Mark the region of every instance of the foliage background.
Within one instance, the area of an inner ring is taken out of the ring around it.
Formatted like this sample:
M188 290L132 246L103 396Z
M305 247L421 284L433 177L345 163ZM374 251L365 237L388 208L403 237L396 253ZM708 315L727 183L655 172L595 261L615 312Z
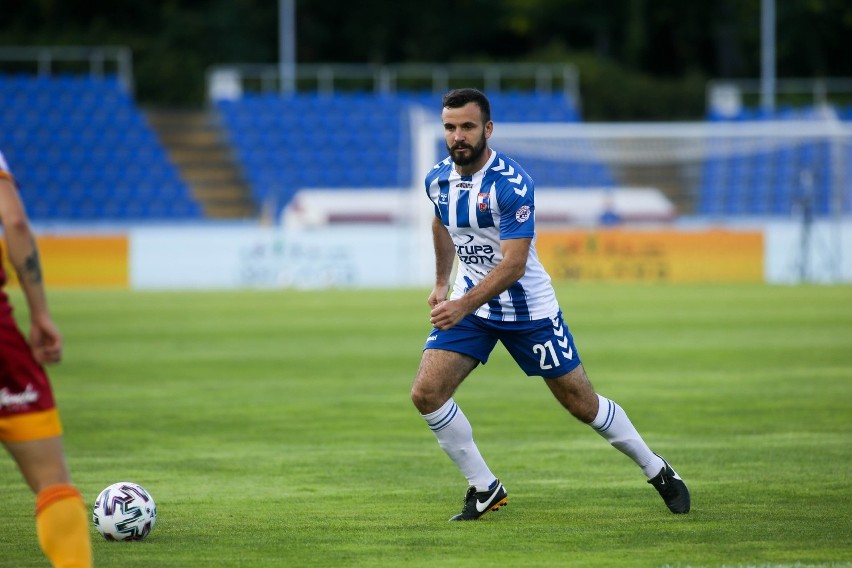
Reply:
M296 0L297 63L502 62L570 62L578 65L586 120L659 119L699 117L703 114L706 80L713 78L757 78L760 71L760 0L610 0L433 0L428 3L379 0L309 2ZM204 72L210 65L226 63L275 63L278 56L278 0L122 0L4 0L0 32L0 45L123 45L133 49L138 101L148 105L199 106L204 103ZM802 0L793 2L777 1L777 74L778 78L852 77L852 58L847 57L846 38L852 37L852 4L841 0Z

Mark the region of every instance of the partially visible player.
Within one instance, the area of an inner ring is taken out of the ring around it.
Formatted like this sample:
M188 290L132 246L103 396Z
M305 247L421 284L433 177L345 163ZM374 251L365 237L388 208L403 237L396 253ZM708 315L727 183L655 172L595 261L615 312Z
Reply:
M44 553L55 567L88 568L92 566L92 556L88 510L79 491L72 484L64 455L61 424L49 381L42 365L58 363L62 356L62 337L49 312L37 246L18 189L4 158L0 152L0 219L5 235L9 259L16 272L28 306L30 322L29 343L24 337L12 316L12 308L2 287L6 282L6 276L0 264L0 440L15 460L24 478L36 496L35 510L38 539Z
M449 156L426 174L426 191L435 211L432 226L436 263L435 285L429 297L432 326L411 391L412 400L443 449L469 482L462 511L450 519L454 521L474 520L506 503L507 491L487 465L476 446L469 421L452 397L456 390L479 364L485 364L497 341L501 341L524 372L530 376L541 376L558 402L576 418L586 424L636 463L673 513L688 513L691 501L687 487L670 465L647 446L619 404L596 393L584 370L572 336L563 319L550 278L538 258L534 244L534 184L523 168L509 157L488 147L493 127L488 98L476 89L457 89L445 95L441 114ZM455 257L458 261L458 274L450 294L450 279Z

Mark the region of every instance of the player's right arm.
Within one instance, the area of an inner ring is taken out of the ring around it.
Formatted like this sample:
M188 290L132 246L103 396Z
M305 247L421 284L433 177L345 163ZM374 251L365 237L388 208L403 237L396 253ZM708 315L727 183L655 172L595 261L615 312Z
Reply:
M433 241L436 266L435 285L428 299L429 306L434 309L438 304L446 300L450 287L450 281L456 253L455 246L447 229L439 217L434 217L432 223Z
M36 360L42 364L56 363L61 359L62 345L62 337L49 312L43 281L41 265L35 240L20 195L14 182L7 172L0 171L0 222L3 226L9 259L16 272L28 305L30 320L30 345Z

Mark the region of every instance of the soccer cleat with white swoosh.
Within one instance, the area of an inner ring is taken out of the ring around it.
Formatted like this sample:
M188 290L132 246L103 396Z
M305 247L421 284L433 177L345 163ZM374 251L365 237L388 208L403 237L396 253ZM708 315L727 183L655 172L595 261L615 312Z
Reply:
M684 514L689 512L691 504L690 494L688 488L680 477L663 458L664 465L659 474L648 481L659 493L667 506L672 513L679 514Z
M461 512L448 520L453 521L459 521L476 520L489 511L495 511L507 504L507 492L498 478L487 491L477 492L474 486L469 487L465 495L463 508Z

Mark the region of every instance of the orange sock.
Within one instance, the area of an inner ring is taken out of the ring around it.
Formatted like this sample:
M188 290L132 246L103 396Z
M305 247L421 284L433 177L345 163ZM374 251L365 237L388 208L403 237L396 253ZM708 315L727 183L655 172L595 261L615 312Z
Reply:
M36 497L36 524L40 546L55 568L92 568L92 549L88 523L88 511L79 492L74 486L66 484L57 484L42 490Z

